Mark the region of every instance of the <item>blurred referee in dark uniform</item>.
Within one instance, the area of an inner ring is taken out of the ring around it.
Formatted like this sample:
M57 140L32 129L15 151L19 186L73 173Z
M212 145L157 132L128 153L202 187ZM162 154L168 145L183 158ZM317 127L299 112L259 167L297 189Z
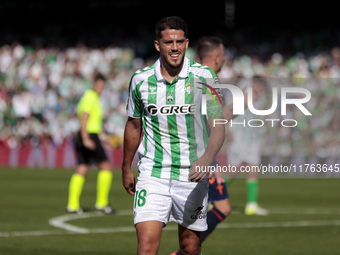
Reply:
M80 100L77 107L78 116L80 123L80 130L77 135L75 141L78 164L75 173L72 175L69 186L69 192L67 210L70 213L82 213L83 211L79 203L80 197L88 170L88 164L95 163L99 169L97 184L97 196L95 206L96 210L108 214L113 212L113 210L109 204L109 195L112 179L112 169L105 153L98 136L102 131L102 110L99 98L105 86L106 80L104 76L98 73L94 79L93 88L86 91Z

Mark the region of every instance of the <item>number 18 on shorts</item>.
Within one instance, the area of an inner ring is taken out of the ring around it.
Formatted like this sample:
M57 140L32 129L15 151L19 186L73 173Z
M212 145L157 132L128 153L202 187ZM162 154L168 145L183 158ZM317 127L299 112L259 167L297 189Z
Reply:
M208 179L198 182L187 182L151 177L143 178L139 177L137 182L133 208L134 224L147 221L158 221L163 222L164 226L168 223L168 219L177 223L186 228L197 231L204 231L207 229L206 214L208 194Z

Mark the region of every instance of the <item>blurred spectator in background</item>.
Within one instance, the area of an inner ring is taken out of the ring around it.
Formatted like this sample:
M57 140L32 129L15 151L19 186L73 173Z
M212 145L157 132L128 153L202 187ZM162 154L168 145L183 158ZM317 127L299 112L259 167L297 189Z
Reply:
M15 41L11 47L7 45L0 47L0 111L1 145L8 147L8 141L16 137L17 143L10 142L11 147L17 147L33 137L40 144L40 137L48 137L54 146L60 146L67 142L69 142L79 128L76 112L76 105L85 90L91 86L91 78L95 72L99 71L108 76L107 86L101 99L104 106L104 132L108 133L113 147L121 146L125 120L125 103L127 99L127 93L129 78L136 69L143 67L145 61L134 57L134 51L128 48L122 48L111 46L105 49L90 49L79 43L76 48L69 48L62 50L53 47L33 49L29 47L24 47Z
M31 109L30 100L32 100L33 101L36 96L35 94L30 95L26 93L23 89L22 89L18 91L18 93L13 96L12 101L13 109L15 114L18 119L29 119L31 115Z

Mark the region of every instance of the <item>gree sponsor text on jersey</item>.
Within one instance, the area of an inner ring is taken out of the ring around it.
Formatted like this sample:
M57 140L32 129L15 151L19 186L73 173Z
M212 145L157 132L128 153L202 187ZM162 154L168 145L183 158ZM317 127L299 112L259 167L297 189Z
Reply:
M196 108L196 104L192 104L174 105L164 105L159 108L155 104L151 104L146 107L145 108L148 113L152 116L156 116L158 114L164 115L181 114L195 114Z

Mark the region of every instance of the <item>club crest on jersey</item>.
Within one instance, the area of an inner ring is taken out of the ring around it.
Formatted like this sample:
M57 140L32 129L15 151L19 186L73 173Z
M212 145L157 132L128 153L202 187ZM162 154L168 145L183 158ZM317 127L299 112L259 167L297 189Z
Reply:
M173 102L173 96L171 92L169 92L167 96L167 102Z
M189 95L194 89L191 84L187 84L184 88L184 89Z

